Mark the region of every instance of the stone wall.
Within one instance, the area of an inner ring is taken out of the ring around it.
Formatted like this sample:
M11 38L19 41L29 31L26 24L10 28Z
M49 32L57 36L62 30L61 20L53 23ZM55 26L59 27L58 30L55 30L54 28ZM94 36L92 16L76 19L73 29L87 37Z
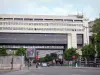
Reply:
M13 69L19 69L24 67L25 65L24 60L24 56L0 56L0 69L11 69L12 68L12 64L13 64ZM13 63L10 62L12 62L12 61L13 59Z

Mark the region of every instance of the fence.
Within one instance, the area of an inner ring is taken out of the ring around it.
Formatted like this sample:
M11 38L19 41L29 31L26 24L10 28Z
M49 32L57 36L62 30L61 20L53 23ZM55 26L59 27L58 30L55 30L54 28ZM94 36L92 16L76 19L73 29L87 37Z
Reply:
M19 69L24 67L25 66L24 61L24 56L0 56L0 69Z
M83 58L79 59L75 59L71 61L64 61L64 65L65 64L68 66L76 66L76 62L78 66L85 67L100 67L100 58L90 59L86 60Z
M92 60L90 59L86 60L83 58L82 58L80 63L82 63L79 65L86 67L100 67L100 58L96 58Z

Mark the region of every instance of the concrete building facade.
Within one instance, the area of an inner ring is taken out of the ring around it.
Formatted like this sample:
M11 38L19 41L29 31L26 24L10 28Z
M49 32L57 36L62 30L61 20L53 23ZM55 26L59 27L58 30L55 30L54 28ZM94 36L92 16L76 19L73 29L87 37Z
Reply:
M61 54L62 52L63 51L67 49L67 48L71 48L71 47L75 48L79 48L86 44L89 44L89 32L88 23L88 19L86 18L82 15L72 15L64 16L46 15L17 15L5 14L1 14L0 17L0 48L5 47L9 49L21 48L21 47L29 49L29 48L38 50L39 51L43 53L43 50L48 50L45 54L48 54L48 51L50 52L51 50L51 53L54 52L56 53L57 52Z

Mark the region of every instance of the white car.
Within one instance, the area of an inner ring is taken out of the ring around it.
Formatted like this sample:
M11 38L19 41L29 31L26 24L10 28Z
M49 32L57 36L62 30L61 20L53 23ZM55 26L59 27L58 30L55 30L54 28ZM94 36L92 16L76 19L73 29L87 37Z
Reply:
M47 67L48 66L47 63L42 63L41 66L43 67Z

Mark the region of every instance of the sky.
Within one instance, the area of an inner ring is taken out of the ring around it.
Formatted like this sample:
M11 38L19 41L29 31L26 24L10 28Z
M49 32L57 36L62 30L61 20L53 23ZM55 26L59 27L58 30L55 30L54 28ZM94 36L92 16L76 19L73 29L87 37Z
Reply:
M18 14L33 15L72 15L70 14L74 15L78 13L83 13L85 17L91 20L93 20L99 17L100 9L100 0L0 0L0 14Z

